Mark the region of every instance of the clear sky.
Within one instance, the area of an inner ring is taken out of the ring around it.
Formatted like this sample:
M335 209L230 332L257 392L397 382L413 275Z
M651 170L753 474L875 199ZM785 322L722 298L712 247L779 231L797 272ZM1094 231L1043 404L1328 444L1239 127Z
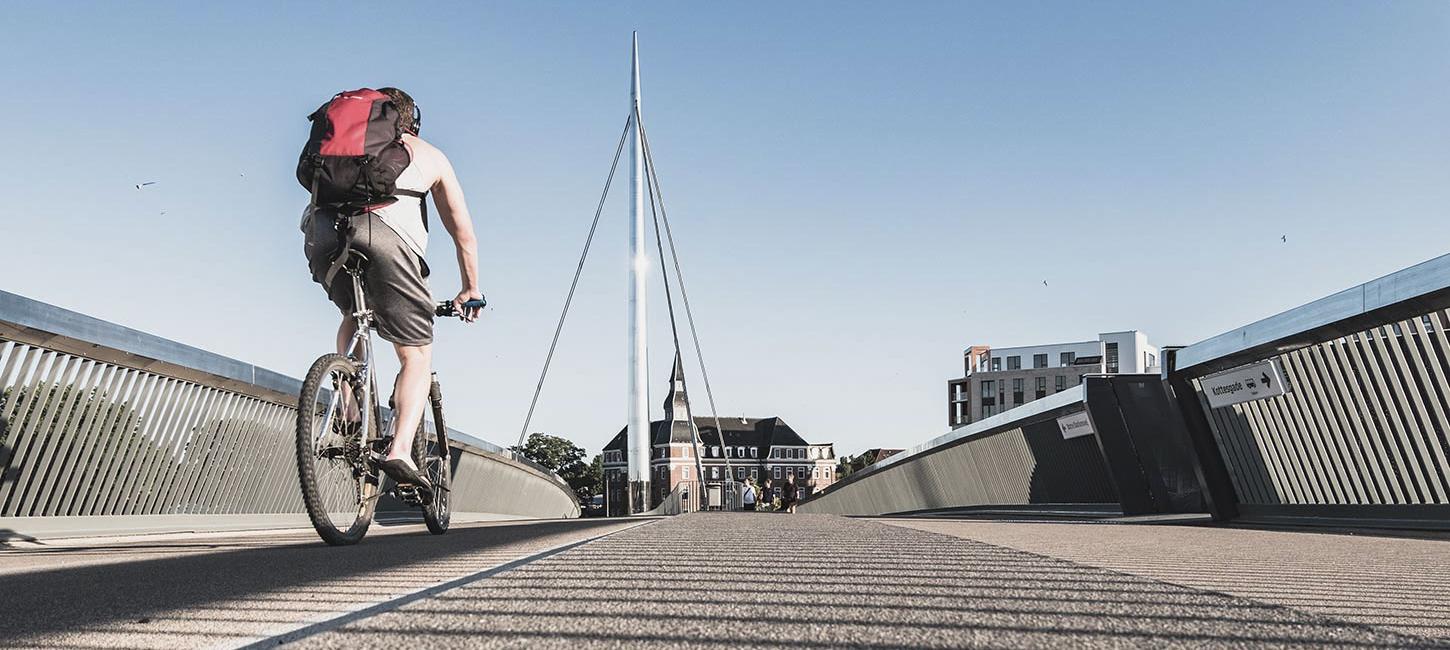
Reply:
M439 324L436 358L455 427L501 443L516 437L627 108L629 31L640 30L645 114L720 406L727 415L782 416L811 441L837 441L841 451L916 444L945 430L945 380L961 375L961 349L1089 339L1102 331L1142 328L1156 344L1185 344L1447 252L1450 221L1450 2L1315 2L577 3L7 3L0 82L8 135L0 164L0 288L296 375L329 345L337 314L306 274L296 222L307 196L292 176L311 110L339 89L397 84L420 101L425 135L452 157L477 222L484 289L493 305L480 325ZM534 427L567 436L596 452L625 423L626 192L622 183L610 204ZM662 402L670 355L661 294L654 294L653 404ZM458 291L449 241L436 226L429 253L436 297Z

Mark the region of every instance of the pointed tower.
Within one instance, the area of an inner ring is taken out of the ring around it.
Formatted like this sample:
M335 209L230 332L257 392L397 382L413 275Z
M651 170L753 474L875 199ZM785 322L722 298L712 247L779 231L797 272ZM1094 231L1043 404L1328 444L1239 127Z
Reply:
M684 371L680 354L676 350L674 367L670 379L670 388L663 405L665 417L665 421L669 422L671 430L670 442L689 442L693 439L689 419L689 411L684 379Z

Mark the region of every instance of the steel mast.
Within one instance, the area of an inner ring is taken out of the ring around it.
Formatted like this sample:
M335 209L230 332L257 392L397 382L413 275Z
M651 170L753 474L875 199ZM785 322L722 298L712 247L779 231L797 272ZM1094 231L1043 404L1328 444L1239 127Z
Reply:
M630 153L630 227L629 302L628 333L629 343L628 415L627 431L630 490L630 513L638 513L650 509L650 439L647 364L646 282L648 261L645 232L644 187L645 175L640 128L640 81L637 31L632 34L632 55Z

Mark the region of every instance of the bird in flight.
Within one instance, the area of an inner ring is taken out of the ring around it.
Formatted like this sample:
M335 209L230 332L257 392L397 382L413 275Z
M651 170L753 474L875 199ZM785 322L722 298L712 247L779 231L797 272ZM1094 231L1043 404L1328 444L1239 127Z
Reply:
M144 182L140 184L135 185L135 189L139 190L146 186L153 185L157 183L156 181L151 181L147 182Z
M1044 286L1049 286L1047 280L1044 280L1043 283Z
M1283 243L1287 243L1287 235L1281 235L1281 240Z

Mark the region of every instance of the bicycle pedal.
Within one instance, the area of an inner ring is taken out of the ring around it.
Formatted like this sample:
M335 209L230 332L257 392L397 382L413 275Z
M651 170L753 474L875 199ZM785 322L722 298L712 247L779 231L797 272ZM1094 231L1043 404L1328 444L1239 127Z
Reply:
M432 500L432 496L429 491L418 486L408 485L398 487L393 490L394 496L407 505L416 507L428 505Z

